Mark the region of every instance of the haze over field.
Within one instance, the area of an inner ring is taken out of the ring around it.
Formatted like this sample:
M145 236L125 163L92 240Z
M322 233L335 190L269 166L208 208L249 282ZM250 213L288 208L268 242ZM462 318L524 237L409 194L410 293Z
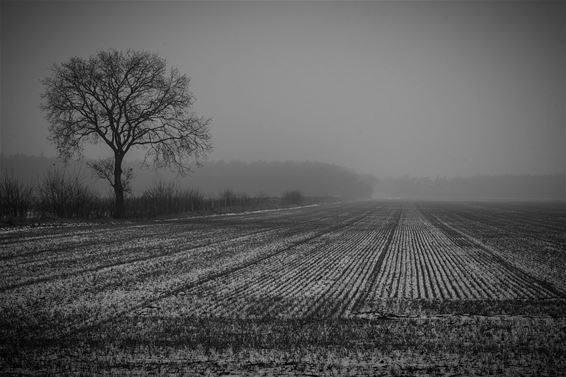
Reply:
M562 376L566 367L566 42L566 2L555 0L408 0L120 1L0 0L0 375L220 375L523 376ZM82 141L105 141L81 152ZM77 158L63 162L56 154Z
M55 149L47 140L47 122L39 109L42 79L49 75L50 66L74 56L87 57L102 49L142 49L158 53L192 78L192 90L197 98L194 110L215 120L211 126L214 148L210 160L316 161L332 163L377 176L464 176L480 174L553 174L565 172L565 8L564 3L516 2L254 2L26 2L4 1L1 5L1 106L0 153L55 156ZM86 157L98 157L101 151L92 147Z
M287 191L298 190L308 196L347 199L375 199L446 200L514 200L529 201L533 200L562 201L566 200L566 184L564 175L507 175L489 176L481 175L465 177L379 177L355 172L336 165L312 162L274 162L210 161L189 176L180 177L172 170L150 169L138 163L129 163L125 166L133 169L134 180L131 185L133 196L138 196L155 187L160 182L167 184L173 183L179 189L194 189L207 196L215 197L228 190L236 193L256 197L275 197L283 195ZM68 177L76 176L92 190L103 196L108 196L111 192L108 183L97 178L84 162L75 162L64 164L54 158L15 155L8 157L0 156L0 165L3 171L25 183L38 186L52 168L67 172Z

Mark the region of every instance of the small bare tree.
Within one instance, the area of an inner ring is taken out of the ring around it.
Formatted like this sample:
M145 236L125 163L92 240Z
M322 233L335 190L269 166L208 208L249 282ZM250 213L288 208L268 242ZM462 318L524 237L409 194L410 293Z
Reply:
M55 143L60 157L65 160L82 155L85 142L96 143L103 142L112 150L113 159L91 164L98 176L109 180L115 192L115 217L124 217L124 193L131 178L131 172L124 172L122 168L124 157L130 150L137 148L146 151L145 162L149 161L156 167L176 167L180 173L186 173L211 150L209 125L211 120L196 116L190 110L194 102L194 96L189 91L190 78L173 68L168 70L164 59L155 54L142 51L125 51L110 50L99 52L89 59L74 57L63 63L53 65L51 76L43 81L44 89L42 108L46 112L49 123L50 140Z
M96 161L87 162L87 166L91 168L99 179L106 180L114 189L115 181L114 177L115 165L115 160L112 158L105 159L101 159ZM124 193L131 193L131 182L133 178L133 169L130 167L126 169L122 169L122 176L120 182L122 186Z

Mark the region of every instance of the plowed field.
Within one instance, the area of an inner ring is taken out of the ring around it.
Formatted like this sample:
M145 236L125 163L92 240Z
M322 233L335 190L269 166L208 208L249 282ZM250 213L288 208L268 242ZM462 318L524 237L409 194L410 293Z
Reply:
M552 375L566 369L566 207L562 204L525 204L364 202L329 204L283 210L138 222L61 223L25 228L0 229L0 370L5 374L145 374L320 375Z

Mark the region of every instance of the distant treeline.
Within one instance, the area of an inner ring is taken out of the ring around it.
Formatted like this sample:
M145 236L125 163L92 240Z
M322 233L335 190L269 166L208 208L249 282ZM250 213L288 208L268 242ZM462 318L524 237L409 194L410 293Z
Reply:
M555 175L482 175L467 177L441 178L421 178L407 177L385 178L380 179L375 186L375 196L382 198L423 199L430 200L487 200L556 201L566 201L566 178L564 174Z
M151 217L190 213L220 213L286 207L338 199L371 198L375 179L355 173L334 165L314 163L263 163L247 164L239 162L211 162L188 177L179 177L174 172L144 168L138 163L128 164L134 171L132 186L125 199L125 217L130 218ZM84 162L71 161L66 165L55 159L18 155L0 158L0 222L9 222L22 219L65 218L100 218L114 216L113 198L108 183L98 180Z
M133 167L132 195L139 196L159 182L175 182L178 188L190 188L208 197L220 196L226 189L234 193L251 197L280 197L286 192L296 190L309 197L333 197L343 199L362 199L371 197L376 180L374 176L363 175L336 165L314 162L258 162L248 163L237 161L228 162L218 161L209 161L188 176L178 177L174 171L156 170L145 167L140 163L126 163L127 167ZM35 184L51 168L56 167L60 169L65 167L56 159L51 158L21 155L0 157L0 170L11 174L26 183ZM81 181L100 194L107 195L110 189L107 183L96 179L84 162L70 161L64 169L81 175Z
M175 182L177 189L192 190L207 198L217 198L223 196L227 190L233 194L249 198L264 197L280 197L290 191L298 191L307 197L331 197L343 199L387 198L441 200L531 200L562 201L566 200L566 180L564 174L546 175L484 175L446 178L384 177L378 179L369 175L363 175L336 165L313 162L258 162L248 163L237 161L228 162L212 161L197 169L190 176L178 177L174 171L156 170L145 167L140 163L129 163L126 167L132 167L134 172L131 197L141 197L144 193L153 189L158 182ZM79 175L81 183L87 185L90 190L103 197L111 196L109 184L96 178L84 162L70 161L66 167L59 161L53 158L19 155L4 157L0 156L0 172L8 173L25 183L37 185L51 168L64 169L74 175Z
M0 224L48 218L70 218L87 219L111 217L115 215L112 197L98 195L88 185L81 181L80 174L68 172L51 166L36 185L25 183L11 174L3 172L0 176ZM128 195L125 200L125 216L129 218L140 218L192 213L213 213L240 212L249 210L279 208L329 200L329 198L305 198L300 191L288 191L278 198L270 197L250 197L244 194L237 194L230 190L226 190L216 197L206 197L198 191L178 187L174 181L166 183L161 180L138 196Z

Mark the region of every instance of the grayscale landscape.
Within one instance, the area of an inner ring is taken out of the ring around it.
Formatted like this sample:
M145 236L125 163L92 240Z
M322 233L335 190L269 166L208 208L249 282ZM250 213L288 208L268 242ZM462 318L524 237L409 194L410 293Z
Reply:
M10 376L563 376L566 365L566 6L563 2L517 1L176 1L71 2L10 0L1 2L0 195L0 374Z

